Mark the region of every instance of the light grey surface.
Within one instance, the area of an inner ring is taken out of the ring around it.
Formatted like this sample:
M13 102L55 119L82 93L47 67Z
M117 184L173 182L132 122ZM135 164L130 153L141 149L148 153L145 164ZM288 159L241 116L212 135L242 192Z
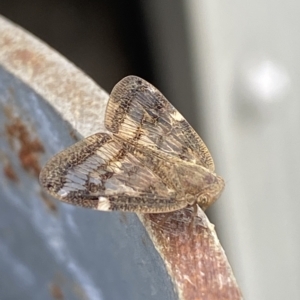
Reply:
M246 299L265 300L300 299L300 221L299 217L300 203L300 108L299 67L300 40L299 35L300 21L300 1L256 1L246 2L193 0L185 2L190 28L190 38L194 62L194 82L197 82L198 97L202 99L202 105L197 114L203 121L206 140L216 161L217 172L226 179L226 188L224 194L212 209L218 222L216 228L231 263L239 284Z
M56 210L50 210L43 199L37 177L33 170L24 168L24 160L20 159L20 147L25 144L21 137L15 136L7 129L19 123L17 132L21 132L20 126L28 131L29 141L39 141L46 151L34 153L37 163L43 165L50 156L74 142L70 136L71 126L62 120L60 116L47 104L45 100L29 87L4 69L0 68L0 200L0 299L6 300L15 299L55 299L62 292L64 299L129 299L176 299L173 287L162 262L135 214L103 213L77 208L48 199L54 203ZM5 170L7 166L15 173L16 179L8 175Z

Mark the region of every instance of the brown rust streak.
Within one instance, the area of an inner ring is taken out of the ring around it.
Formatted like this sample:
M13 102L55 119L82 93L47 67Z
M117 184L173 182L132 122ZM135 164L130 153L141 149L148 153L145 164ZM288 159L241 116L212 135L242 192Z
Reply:
M36 55L35 51L31 51L26 49L15 49L17 50L11 52L10 55L10 62L16 66L22 66L22 68L29 68L32 72L32 76L36 76L37 74L41 74L43 69L45 68L45 62L44 58L40 55Z
M19 179L16 172L15 171L12 163L8 155L1 151L0 152L0 161L3 165L3 173L6 178L14 182L18 182L19 180Z
M63 295L62 289L61 288L58 284L53 282L49 286L50 293L53 298L53 299L57 300L61 300L65 299Z
M19 118L15 117L10 117L10 123L6 125L6 132L10 146L13 150L15 147L14 141L15 143L16 139L19 143L18 155L22 166L26 171L35 176L38 177L40 172L40 165L38 159L38 155L44 152L44 148L40 141L36 138L32 139L26 126Z
M19 179L10 162L6 162L4 167L3 170L5 176L10 180L14 182L18 182L19 180Z
M178 292L179 300L198 300L202 299L209 300L235 300L242 299L241 293L233 276L231 269L224 252L216 237L213 227L209 222L204 214L202 218L196 215L192 208L186 208L175 212L163 214L152 214L144 215L143 220L154 241L155 246L164 259L166 266Z
M26 125L22 123L21 119L15 116L13 111L13 107L8 106L4 106L3 110L6 116L9 121L5 128L9 144L13 151L17 151L21 165L27 172L36 177L38 177L41 169L39 162L39 154L44 153L44 147L37 138L32 138ZM57 213L57 207L54 201L49 198L42 190L40 194L42 200L50 212ZM17 175L14 171L10 163L6 162L4 169L4 173L6 177L13 181L18 181ZM14 91L11 91L12 96Z
M88 300L90 299L87 295L83 287L72 279L67 277L64 275L60 273L56 273L55 276L48 286L51 296L56 300L61 300L66 299L66 298L63 293L63 288L65 288L69 291L73 293L72 294L69 299Z

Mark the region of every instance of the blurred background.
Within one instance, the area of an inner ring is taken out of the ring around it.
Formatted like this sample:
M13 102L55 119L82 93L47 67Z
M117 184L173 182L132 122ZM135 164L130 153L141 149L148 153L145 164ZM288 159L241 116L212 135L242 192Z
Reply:
M80 68L108 92L122 77L132 74L142 77L158 87L200 134L208 146L215 160L216 170L226 181L226 190L220 199L208 212L227 254L245 299L300 299L300 220L299 216L300 174L300 138L299 61L300 45L299 28L300 1L285 1L255 0L250 2L207 0L174 1L168 0L97 1L69 0L46 0L34 1L0 0L0 14L24 28L44 41ZM0 238L5 243L5 234L3 229ZM22 299L13 294L10 299ZM3 284L3 271L0 278ZM0 218L4 218L0 211Z

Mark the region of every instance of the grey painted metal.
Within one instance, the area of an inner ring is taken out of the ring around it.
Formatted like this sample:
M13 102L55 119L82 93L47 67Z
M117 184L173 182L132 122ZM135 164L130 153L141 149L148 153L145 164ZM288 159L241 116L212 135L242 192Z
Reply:
M196 87L203 102L202 108L198 114L205 123L206 139L216 160L217 170L227 181L225 193L212 209L218 220L216 228L246 299L264 300L300 299L300 220L299 216L300 206L300 103L299 99L300 91L299 56L300 50L299 27L300 6L298 1L256 1L246 2L193 0L185 2L190 28L190 37L193 55L195 81L200 83Z
M74 142L76 136L85 136L99 130L103 130L103 116L107 95L91 80L53 50L2 17L0 23L0 195L0 299L6 300L15 299L89 299L129 300L138 299L177 299L172 284L166 272L163 262L154 248L146 232L135 214L103 213L73 207L56 201L43 193L38 183L38 170L50 156Z

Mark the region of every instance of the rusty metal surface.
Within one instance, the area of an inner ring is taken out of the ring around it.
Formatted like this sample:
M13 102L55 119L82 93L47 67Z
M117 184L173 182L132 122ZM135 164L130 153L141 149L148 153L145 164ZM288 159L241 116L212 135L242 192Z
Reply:
M66 60L55 51L48 46L42 43L36 38L8 22L2 17L0 21L0 58L1 66L19 78L47 101L60 115L63 119L67 120L80 135L85 136L100 130L105 131L103 124L103 116L108 98L107 93L94 83L89 77L85 76L71 63Z
M227 259L224 251L219 241L213 225L209 221L204 212L199 208L197 212L190 208L186 208L172 213L144 215L143 220L148 230L156 248L164 259L166 266L178 292L180 300L214 300L223 299L238 300L242 299L242 295Z
M78 137L88 135L96 131L103 131L103 114L108 96L90 79L50 48L16 26L0 17L0 219L0 299L124 299L176 299L176 295L162 260L156 251L145 230L135 214L102 213L76 208L56 201L43 193L37 179L40 168L51 155L69 145Z

